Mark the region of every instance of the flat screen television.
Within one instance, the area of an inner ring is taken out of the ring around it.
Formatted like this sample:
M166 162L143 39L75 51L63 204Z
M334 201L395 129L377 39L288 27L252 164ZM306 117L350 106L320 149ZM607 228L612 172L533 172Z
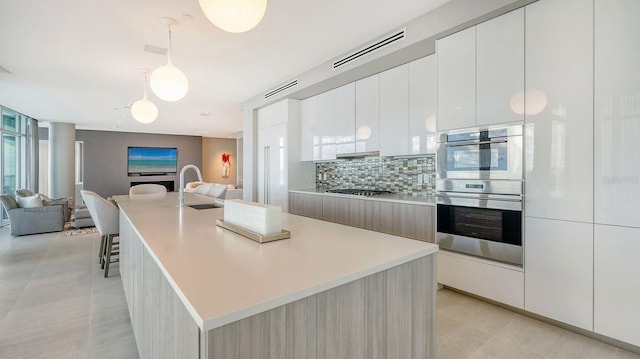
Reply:
M128 176L160 175L175 174L177 173L177 148L136 147L128 147L127 162L127 166Z

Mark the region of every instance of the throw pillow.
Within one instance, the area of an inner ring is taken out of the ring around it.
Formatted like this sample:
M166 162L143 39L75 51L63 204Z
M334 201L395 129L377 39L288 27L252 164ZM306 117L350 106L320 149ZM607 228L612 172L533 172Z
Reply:
M210 192L214 185L215 184L210 183L207 183L200 185L195 188L194 193L205 195L209 195Z
M17 197L17 201L20 208L28 208L43 207L43 205L42 201L38 195L34 195L34 196L23 197L19 196Z
M224 199L228 186L221 184L214 184L214 185L210 192L210 196L216 197L217 198Z

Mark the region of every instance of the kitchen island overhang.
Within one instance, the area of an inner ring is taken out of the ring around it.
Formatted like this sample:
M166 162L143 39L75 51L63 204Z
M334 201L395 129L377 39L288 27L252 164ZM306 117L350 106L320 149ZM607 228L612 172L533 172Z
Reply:
M195 327L187 331L199 333L199 340L187 339L202 358L234 356L232 348L242 350L269 342L270 352L277 347L294 348L315 339L315 355L327 349L335 355L352 353L353 357L366 357L366 350L384 351L390 359L406 349L419 355L413 357L426 357L433 352L435 313L435 245L283 213L283 227L291 231L291 239L264 244L257 243L216 226L215 220L223 217L222 209L198 210L187 207L177 208L177 194L169 193L161 198L141 201L124 196L115 197L121 209L121 273L141 357L150 357L154 347L150 343L169 340L152 330L145 330L157 315L167 315L149 308L142 309L134 304L145 306L161 300L150 293L155 291L153 281L176 298L168 307L184 306L180 323L190 319ZM208 201L204 196L190 195L185 198L186 204L201 203ZM294 326L297 333L308 332L307 339L292 342ZM252 330L241 329L265 326L273 329L250 335ZM145 273L146 269L156 271L158 278ZM226 333L240 330L235 336ZM242 345L233 344L242 339Z

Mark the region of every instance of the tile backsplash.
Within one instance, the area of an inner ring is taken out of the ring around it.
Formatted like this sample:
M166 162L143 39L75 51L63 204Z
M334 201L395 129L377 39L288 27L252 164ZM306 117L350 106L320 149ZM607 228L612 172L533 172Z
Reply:
M435 155L427 155L423 157L397 158L373 158L355 159L316 163L316 187L320 189L353 188L384 190L396 193L417 196L433 195L435 184Z

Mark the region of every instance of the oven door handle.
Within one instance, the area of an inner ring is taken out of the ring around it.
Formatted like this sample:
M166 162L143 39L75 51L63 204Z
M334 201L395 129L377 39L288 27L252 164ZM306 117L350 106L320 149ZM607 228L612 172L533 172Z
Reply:
M467 141L461 142L447 143L447 146L450 147L466 146L473 145L494 144L506 143L509 141L506 139L499 139L501 140L480 141Z
M434 197L449 198L471 199L474 200L491 200L511 202L522 202L522 195L500 195L478 194L453 194L441 192L437 192Z

